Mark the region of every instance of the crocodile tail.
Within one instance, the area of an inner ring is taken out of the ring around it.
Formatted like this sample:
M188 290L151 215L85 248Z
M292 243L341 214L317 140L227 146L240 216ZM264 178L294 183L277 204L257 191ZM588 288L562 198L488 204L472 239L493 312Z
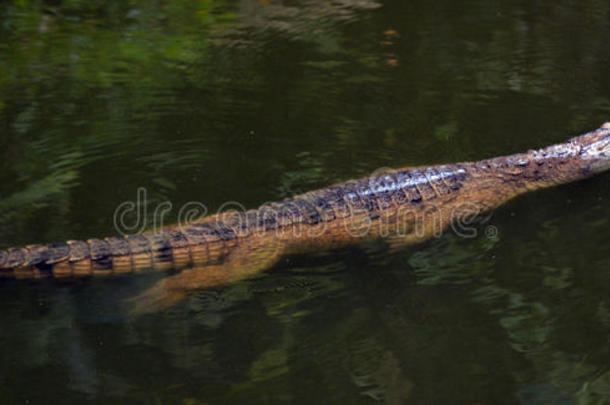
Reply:
M233 244L233 238L224 238L216 231L212 232L210 226L195 225L183 231L175 230L164 230L158 233L149 232L137 235L80 241L71 240L64 243L44 245L32 245L0 251L0 277L30 278L45 277L75 277L135 273L153 270L161 271L178 270L195 265L203 265L216 262L226 255Z

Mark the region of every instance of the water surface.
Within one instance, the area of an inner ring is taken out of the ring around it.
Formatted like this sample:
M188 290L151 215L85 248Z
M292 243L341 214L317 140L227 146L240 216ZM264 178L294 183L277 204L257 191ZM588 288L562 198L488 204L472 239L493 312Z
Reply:
M479 159L544 146L594 128L610 118L610 4L596 1L486 2L360 0L92 2L74 0L62 2L7 1L0 13L0 247L114 235L113 211L124 201L135 201L139 187L147 189L147 221L164 200L174 204L167 220L176 219L178 206L199 200L213 211L229 200L250 207L385 168ZM342 403L499 403L610 404L610 259L607 253L610 176L605 176L520 197L495 212L488 222L499 234L463 240L452 234L392 253L377 246L299 258L255 279L190 295L186 301L164 312L135 318L126 313L123 301L145 290L164 275L71 281L1 281L0 288L0 393L1 403Z

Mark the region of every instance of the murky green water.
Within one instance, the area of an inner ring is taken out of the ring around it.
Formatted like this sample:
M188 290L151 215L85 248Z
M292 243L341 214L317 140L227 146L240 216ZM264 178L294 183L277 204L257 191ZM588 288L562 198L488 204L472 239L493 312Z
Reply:
M148 220L159 203L172 201L171 220L184 202L199 201L214 211L225 201L237 201L248 207L365 174L380 168L476 159L515 152L560 141L610 120L610 4L598 1L489 2L345 0L268 1L89 1L39 2L7 1L0 8L0 247L116 234L112 213L121 202L135 200L139 186L147 189ZM128 316L122 303L156 282L162 275L59 282L0 281L0 403L61 403L319 403L610 404L610 258L608 254L610 175L518 198L494 213L489 222L499 230L498 238L460 239L451 235L392 254L381 248L349 250L291 261L257 279L190 295L187 301L162 313L135 318Z

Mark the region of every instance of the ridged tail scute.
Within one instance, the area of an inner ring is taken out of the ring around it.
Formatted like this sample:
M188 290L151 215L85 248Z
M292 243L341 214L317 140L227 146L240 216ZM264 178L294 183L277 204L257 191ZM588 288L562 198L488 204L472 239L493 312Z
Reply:
M112 237L108 237L104 239L111 253L110 257L107 259L106 264L110 264L111 268L114 273L127 273L132 271L133 267L130 247L128 243L124 238Z
M150 268L152 265L150 246L148 239L141 235L128 235L126 239L130 253L131 262L130 264L133 271L141 271Z
M90 239L86 242L89 245L91 262L91 270L94 274L99 273L108 273L112 272L113 266L113 256L114 252L111 251L109 244L105 240L95 239Z
M148 239L150 246L152 265L159 270L169 270L173 268L173 255L172 248L167 238L167 234L164 232L160 234L143 234Z
M86 276L91 274L91 254L89 244L83 241L70 240L67 243L69 247L70 251L69 259L68 259L71 264L71 272L76 276Z
M70 249L67 244L51 244L49 245L31 245L21 248L12 248L5 251L0 251L0 276L13 275L20 276L37 276L47 274L54 270L57 264L68 260Z
M182 232L174 230L170 230L162 232L166 235L166 239L171 247L173 256L173 262L175 267L180 268L188 267L193 265L191 250L188 240Z

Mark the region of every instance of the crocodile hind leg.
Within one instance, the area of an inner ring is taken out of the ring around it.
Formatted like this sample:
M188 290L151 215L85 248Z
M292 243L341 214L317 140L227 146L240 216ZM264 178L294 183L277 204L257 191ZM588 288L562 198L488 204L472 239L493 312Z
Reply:
M130 307L130 312L135 315L160 311L169 307L183 300L190 291L226 284L247 278L271 268L281 257L284 250L283 244L272 237L255 235L250 239L245 239L230 252L221 264L197 266L168 277L160 281L141 294L128 300Z

